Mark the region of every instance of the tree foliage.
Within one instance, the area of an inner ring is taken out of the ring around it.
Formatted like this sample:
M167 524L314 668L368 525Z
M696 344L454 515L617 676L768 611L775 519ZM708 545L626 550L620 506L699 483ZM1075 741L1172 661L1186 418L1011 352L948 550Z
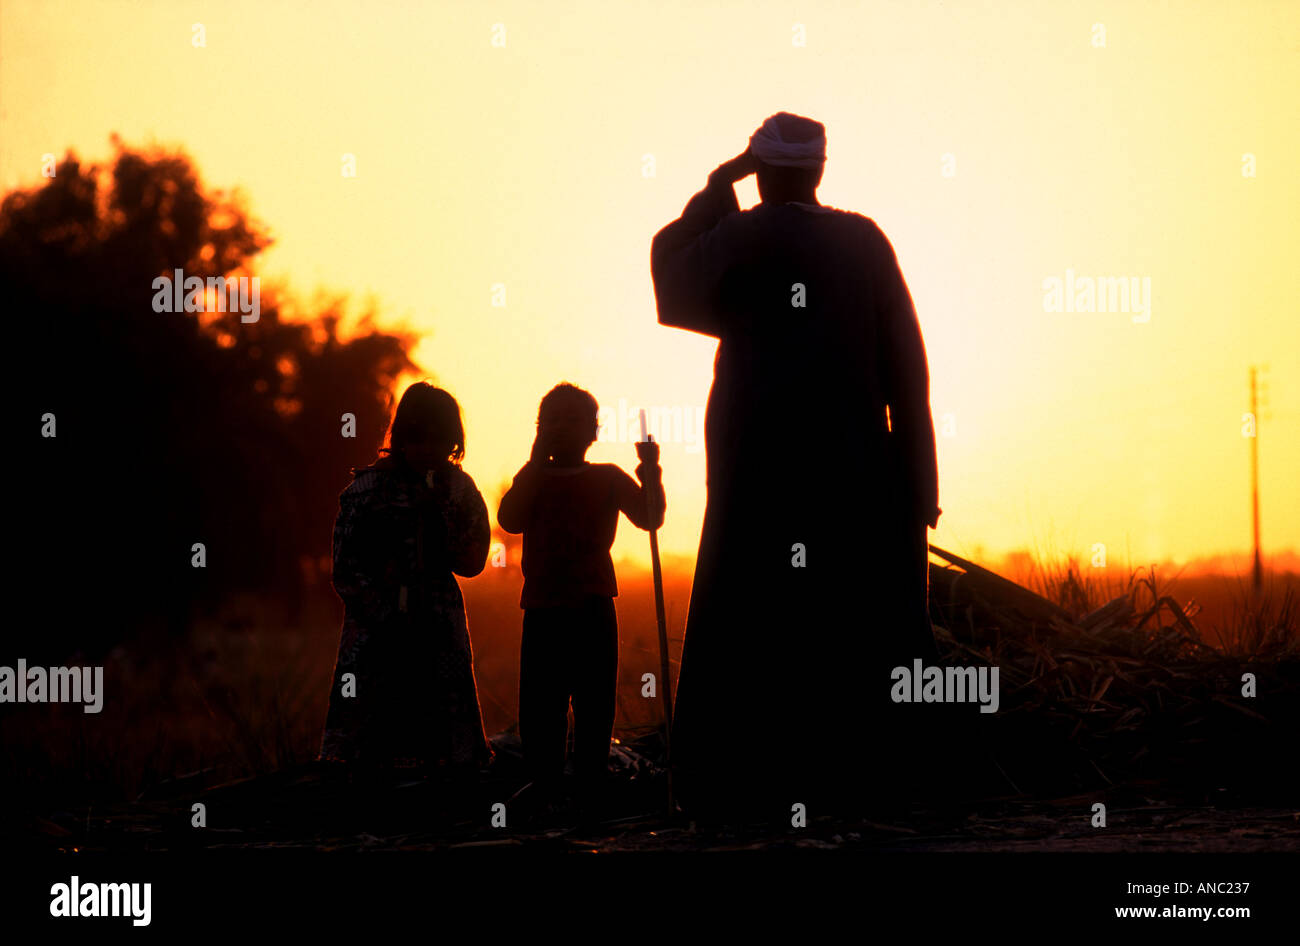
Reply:
M0 203L0 276L9 299L15 410L9 423L22 452L9 492L18 509L16 541L24 590L48 606L30 633L47 653L71 647L91 652L153 622L183 628L197 607L212 607L237 591L272 592L292 601L328 571L332 520L350 468L372 461L389 418L391 391L400 373L416 367L407 356L414 334L379 330L370 313L344 338L344 300L325 300L312 312L285 315L285 301L263 284L259 320L244 324L238 312L155 312L153 281L180 268L187 276L255 276L257 256L272 243L266 229L251 219L238 196L204 189L192 163L183 153L131 150L115 137L111 167L85 166L70 152L43 186L13 191ZM207 568L192 568L192 545L206 545ZM341 436L345 412L356 416L356 438ZM54 415L56 437L41 436L43 416Z

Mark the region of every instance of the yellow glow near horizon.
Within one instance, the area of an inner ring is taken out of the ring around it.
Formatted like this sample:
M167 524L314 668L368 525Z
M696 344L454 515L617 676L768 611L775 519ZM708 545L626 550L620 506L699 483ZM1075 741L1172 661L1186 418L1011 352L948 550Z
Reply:
M603 404L703 410L711 378L713 341L656 325L648 261L651 238L769 113L785 109L817 117L829 128L822 202L874 217L894 243L916 302L930 357L944 515L931 541L967 555L1046 546L1084 556L1104 542L1112 560L1185 559L1249 547L1248 441L1241 435L1248 365L1269 362L1269 403L1260 438L1265 551L1300 546L1300 504L1291 478L1300 465L1300 335L1293 298L1300 198L1295 90L1300 87L1300 3L885 3L852 7L828 3L553 3L65 2L6 2L0 8L0 185L7 189L39 183L42 154L105 160L112 131L128 144L184 147L209 187L238 188L278 239L256 273L308 298L316 288L343 291L428 334L415 358L463 404L470 471L490 501L528 455L538 399L560 379L588 387ZM670 441L662 449L670 513L661 538L666 553L693 556L705 499L703 450ZM1151 320L1136 323L1128 313L1045 312L1044 279L1074 276L1150 278ZM792 488L852 487L789 457ZM588 458L635 466L632 443L599 443ZM614 553L645 559L645 535L624 523ZM356 154L357 178L341 176L342 154ZM842 404L846 437L855 429L855 404ZM1256 155L1257 177L1242 177L1244 153ZM204 24L206 47L192 46L192 23ZM739 187L743 206L758 199L750 180ZM492 46L494 24L504 24L505 47ZM505 306L493 306L493 285L505 285Z

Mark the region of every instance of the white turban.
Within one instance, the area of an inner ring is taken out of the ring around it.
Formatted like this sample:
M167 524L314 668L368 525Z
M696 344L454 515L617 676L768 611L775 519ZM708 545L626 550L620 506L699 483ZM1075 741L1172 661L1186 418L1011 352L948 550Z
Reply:
M750 138L750 149L754 157L767 165L813 169L820 168L824 163L826 146L825 127L822 123L787 112L779 112L768 118Z

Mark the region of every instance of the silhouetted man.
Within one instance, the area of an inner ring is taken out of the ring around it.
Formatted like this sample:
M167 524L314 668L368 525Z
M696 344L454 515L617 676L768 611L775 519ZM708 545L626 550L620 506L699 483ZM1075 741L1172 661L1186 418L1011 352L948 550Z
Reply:
M815 194L825 162L824 125L783 111L765 120L743 154L717 167L680 216L654 236L651 263L660 323L719 338L705 427L708 499L689 610L676 702L673 751L678 793L687 807L725 817L748 809L789 816L790 804L855 803L873 783L893 778L884 730L911 723L889 704L889 668L919 658L938 661L928 617L926 529L938 523L937 474L926 355L914 308L890 242L868 217L819 204ZM756 172L761 204L740 212L731 183Z

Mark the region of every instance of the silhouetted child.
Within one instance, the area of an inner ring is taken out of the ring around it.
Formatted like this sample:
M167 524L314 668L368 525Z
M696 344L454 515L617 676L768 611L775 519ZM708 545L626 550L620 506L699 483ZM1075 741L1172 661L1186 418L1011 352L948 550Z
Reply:
M541 401L531 456L499 503L498 522L507 533L523 533L523 630L521 648L519 727L525 758L539 801L555 797L566 756L567 714L571 699L574 718L574 770L585 798L595 797L606 772L615 712L618 652L618 636L614 601L618 591L610 552L621 511L640 529L659 528L666 510L657 443L637 443L639 485L615 464L591 464L583 458L597 435L598 403L589 392L566 383L555 386ZM647 496L654 505L653 518L647 508Z
M470 476L461 469L466 437L458 404L451 393L422 381L408 386L394 413L387 444L376 463L354 471L354 481L343 491L333 536L333 584L346 609L319 758L379 766L417 764L446 773L474 774L493 757L482 724L465 608L455 575L471 578L483 571L491 542L487 506ZM352 693L344 676L352 678Z

